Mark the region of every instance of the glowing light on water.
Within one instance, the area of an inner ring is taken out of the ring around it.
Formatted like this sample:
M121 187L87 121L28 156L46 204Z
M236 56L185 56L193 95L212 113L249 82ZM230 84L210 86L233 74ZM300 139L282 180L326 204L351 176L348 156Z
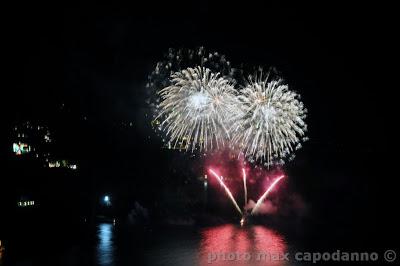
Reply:
M229 224L204 229L201 234L201 240L199 254L199 265L230 265L238 265L242 266L253 265L272 265L276 266L285 265L289 265L285 260L275 260L267 254L273 255L284 254L287 250L287 245L284 236L275 231L263 226L258 226L240 227Z
M99 265L114 265L114 234L113 227L111 224L103 223L98 226L98 233L97 231L98 238L97 253L97 257Z

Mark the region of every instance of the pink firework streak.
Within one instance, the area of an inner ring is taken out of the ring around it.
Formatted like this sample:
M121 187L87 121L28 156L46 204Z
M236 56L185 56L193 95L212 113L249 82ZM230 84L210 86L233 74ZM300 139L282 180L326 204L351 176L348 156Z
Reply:
M211 169L209 169L210 173L216 178L223 187L225 190L225 191L238 211L242 216L242 212L235 200L230 191L219 176L216 172Z
M266 191L260 198L257 202L251 213L252 214L254 214L258 209L261 205L262 203L275 186L278 182L284 178L284 175L278 177L270 186Z
M243 176L244 192L244 206L246 206L247 202L247 190L246 177L246 173L244 168L242 168Z

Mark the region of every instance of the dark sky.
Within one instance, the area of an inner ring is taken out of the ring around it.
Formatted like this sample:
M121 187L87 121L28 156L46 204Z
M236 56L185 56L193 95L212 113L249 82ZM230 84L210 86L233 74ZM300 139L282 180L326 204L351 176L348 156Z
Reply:
M106 123L117 120L139 119L135 114L138 108L145 107L143 86L147 75L169 47L183 47L192 48L200 46L225 54L234 65L275 66L302 96L310 112L310 134L318 138L320 134L332 141L336 139L361 147L370 140L369 146L382 145L371 140L372 136L385 136L384 121L387 96L380 91L386 74L388 49L390 45L390 15L381 7L340 5L326 6L313 6L309 5L287 6L268 4L260 6L247 5L181 4L160 6L154 3L143 6L110 8L93 6L64 9L62 14L48 12L38 6L13 12L9 22L7 42L10 46L6 55L12 80L12 90L19 99L18 117L47 112L67 99L74 110L78 110Z
M5 54L7 86L1 89L5 91L7 127L21 120L32 119L47 121L57 129L62 144L79 156L102 168L94 171L107 180L116 168L123 177L136 164L150 170L164 155L159 150L159 142L147 140L151 134L148 121L144 115L146 109L144 85L148 74L169 47L178 48L182 47L191 48L202 46L226 55L234 65L275 66L289 82L292 87L300 93L309 112L308 120L310 141L306 145L299 161L309 160L309 168L336 167L351 171L354 180L349 191L358 185L387 189L394 180L390 175L393 138L389 136L393 130L394 98L390 96L395 86L387 84L393 58L394 18L389 9L368 4L357 6L335 3L327 6L306 4L288 6L273 4L254 5L242 1L237 4L218 5L201 1L181 4L160 4L151 1L146 4L127 7L85 6L53 10L46 6L10 7L5 24ZM121 121L134 121L134 130L122 132L115 128ZM382 186L374 177L378 172L387 177L388 186ZM60 112L61 103L66 103L67 113ZM361 173L373 172L364 180ZM7 141L1 147L8 147Z

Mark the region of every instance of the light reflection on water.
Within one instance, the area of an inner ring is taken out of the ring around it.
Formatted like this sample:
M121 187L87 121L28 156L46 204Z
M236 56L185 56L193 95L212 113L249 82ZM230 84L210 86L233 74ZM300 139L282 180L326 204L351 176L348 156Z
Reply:
M227 265L286 265L281 261L276 261L268 259L257 259L257 255L262 253L277 254L282 254L288 251L288 247L283 236L275 231L263 226L255 225L242 228L238 225L228 224L203 228L193 227L171 227L147 230L136 228L138 230L128 230L123 227L119 228L110 223L97 224L95 239L91 238L93 231L88 231L88 235L80 237L70 246L58 246L58 242L48 242L52 247L42 246L31 254L25 252L24 258L18 255L12 258L19 263L6 264L7 256L3 253L3 263L0 255L0 265L47 265L45 262L52 262L48 265L88 266L93 265L109 266L128 265ZM50 250L57 252L49 258L44 258L43 250ZM232 260L229 256L233 253L239 253L240 257ZM243 258L246 254L250 254L250 259ZM22 249L28 245L16 246ZM217 253L217 257L213 256Z
M4 264L2 262L3 260L3 253L4 247L2 242L0 239L0 266Z
M287 253L287 246L283 236L274 231L263 226L256 225L243 228L236 225L230 224L212 227L204 228L196 232L186 233L191 229L182 231L172 229L149 236L151 238L150 245L145 247L142 251L135 250L135 247L128 248L128 254L121 254L121 249L116 255L116 247L123 245L131 245L124 241L122 242L115 240L114 232L115 228L112 224L99 224L97 230L97 234L98 240L96 248L96 259L97 265L108 266L120 265L117 263L134 263L138 258L143 257L145 264L152 265L266 265L286 265L284 261L274 260L271 256ZM233 259L230 257L233 253L240 254ZM135 236L127 234L128 238L132 238L136 240Z
M115 265L115 256L114 251L115 253L114 236L114 228L112 224L103 223L98 225L97 233L98 237L98 242L96 252L98 265L105 266L110 266Z
M203 230L201 235L200 252L199 257L200 265L272 265L276 266L281 265L285 265L285 262L277 260L277 257L287 251L287 247L283 237L274 231L262 226L254 226L243 228L230 224L215 227Z

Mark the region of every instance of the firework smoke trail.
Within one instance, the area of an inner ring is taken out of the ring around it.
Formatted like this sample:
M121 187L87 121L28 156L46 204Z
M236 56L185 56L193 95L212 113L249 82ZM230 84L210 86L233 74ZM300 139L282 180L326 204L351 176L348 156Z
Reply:
M242 168L243 175L244 191L244 206L246 206L247 202L247 190L246 177L246 173L244 168Z
M223 147L229 137L228 128L227 123L236 106L237 99L235 90L232 84L226 79L219 77L219 73L213 73L210 69L202 67L190 68L172 74L172 84L159 92L162 100L159 106L160 112L157 117L162 121L160 126L166 133L173 148L176 148L194 151L197 146L200 150L205 150Z
M232 144L240 149L246 157L253 161L260 161L269 166L275 163L283 164L285 158L295 150L301 148L301 141L308 140L304 136L307 130L307 126L304 121L307 111L300 100L300 96L288 89L288 85L284 83L282 79L275 79L269 80L269 74L264 79L261 72L261 75L250 76L247 85L240 92L238 99L239 104L236 112L232 113L231 127L230 129L232 140Z
M232 195L230 191L226 186L217 173L211 169L209 169L210 173L215 177L216 177L219 182L223 187L225 190L225 191L238 211L242 216L242 212L237 203Z
M254 214L261 205L270 192L275 186L278 182L284 178L284 175L283 175L279 177L270 185L270 186L266 191L260 198L257 202L251 213L252 214Z

